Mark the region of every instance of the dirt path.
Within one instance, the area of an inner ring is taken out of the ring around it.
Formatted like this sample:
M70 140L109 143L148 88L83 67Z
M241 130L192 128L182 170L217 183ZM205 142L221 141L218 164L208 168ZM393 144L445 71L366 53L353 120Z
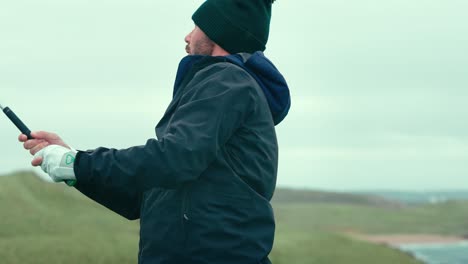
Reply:
M419 244L430 243L447 243L460 242L466 240L465 238L456 236L447 236L431 234L386 234L372 235L356 233L349 233L345 233L353 238L378 244L392 245L407 244L415 243Z

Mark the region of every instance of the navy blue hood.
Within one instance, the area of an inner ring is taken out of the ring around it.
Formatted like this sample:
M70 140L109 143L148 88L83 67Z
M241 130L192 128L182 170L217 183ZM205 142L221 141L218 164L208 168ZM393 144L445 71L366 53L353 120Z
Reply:
M245 53L235 54L223 57L219 57L226 61L234 64L242 68L250 74L257 82L263 91L268 102L273 119L275 125L279 124L286 116L290 108L291 102L289 89L285 79L271 61L264 56L263 52L258 51L252 54ZM179 65L174 87L174 95L184 76L192 66L206 56L196 55L189 55L182 59Z
M290 108L291 102L289 89L285 79L271 61L264 56L263 52L258 51L250 55L246 53L237 54L226 56L226 59L230 62L235 64L241 67L245 70L255 79L262 89L268 102L273 119L275 125L279 124L286 116Z

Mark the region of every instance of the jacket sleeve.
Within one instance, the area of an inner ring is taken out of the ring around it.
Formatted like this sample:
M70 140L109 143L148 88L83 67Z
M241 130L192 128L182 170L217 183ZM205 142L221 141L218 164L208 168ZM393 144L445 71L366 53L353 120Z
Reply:
M173 114L165 133L159 140L150 139L143 145L121 150L103 148L99 148L91 152L83 152L78 155L75 164L76 181L99 188L107 188L116 192L125 193L129 191L139 193L155 187L174 188L186 182L196 180L216 157L221 148L248 115L253 104L253 94L252 79L249 74L237 67L227 63L220 63L209 66L197 73L187 85L180 100L179 105Z
M124 191L120 191L104 186L99 186L95 185L82 181L77 181L75 188L88 197L100 204L115 212L124 217L130 220L134 220L140 218L141 196L129 190ZM81 151L77 154L80 155Z

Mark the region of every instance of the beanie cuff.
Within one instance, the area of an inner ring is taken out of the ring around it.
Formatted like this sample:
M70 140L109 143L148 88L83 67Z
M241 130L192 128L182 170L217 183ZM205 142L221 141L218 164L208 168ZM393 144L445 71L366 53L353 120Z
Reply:
M265 51L265 45L249 32L237 26L233 23L210 1L207 1L202 4L198 10L193 14L192 19L197 26L214 42L231 54L242 52L254 53L256 51Z

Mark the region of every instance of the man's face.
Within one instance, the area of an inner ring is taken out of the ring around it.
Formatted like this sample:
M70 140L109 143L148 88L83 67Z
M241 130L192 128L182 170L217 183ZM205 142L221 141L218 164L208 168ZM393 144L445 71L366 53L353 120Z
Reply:
M209 39L201 29L197 26L195 26L194 30L188 34L185 38L185 42L187 43L186 48L186 52L191 55L212 55L214 48L214 42Z

